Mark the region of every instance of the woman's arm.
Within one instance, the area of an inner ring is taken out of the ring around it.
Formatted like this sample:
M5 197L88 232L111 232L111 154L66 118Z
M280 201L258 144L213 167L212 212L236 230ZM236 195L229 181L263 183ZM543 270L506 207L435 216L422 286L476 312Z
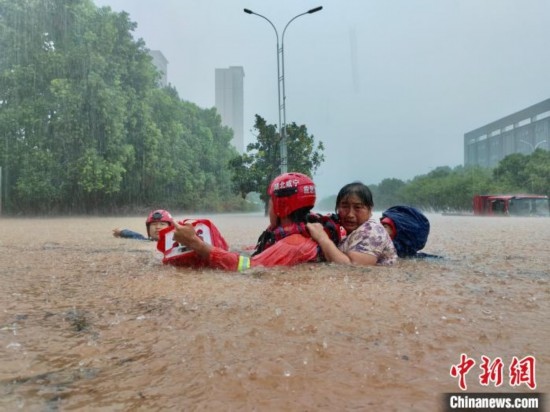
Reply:
M376 265L377 261L377 257L368 253L363 253L351 251L346 253L342 252L328 236L320 223L306 223L311 236L319 245L327 261L337 263L362 265L369 266Z

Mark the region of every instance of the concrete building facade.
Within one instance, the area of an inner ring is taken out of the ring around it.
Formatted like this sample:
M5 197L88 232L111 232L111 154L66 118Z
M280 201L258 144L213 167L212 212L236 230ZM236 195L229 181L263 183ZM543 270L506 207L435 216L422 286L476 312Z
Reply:
M229 68L223 69L219 68L215 70L215 106L222 119L222 125L232 128L234 135L232 143L239 153L244 153L244 69L240 66L230 66Z
M159 87L165 87L168 85L167 76L167 71L168 61L162 53L161 51L157 50L149 50L149 54L152 58L153 63L157 69L161 73L161 77L159 81Z
M495 167L505 157L514 153L530 154L537 148L550 150L550 98L541 102L464 134L464 166L470 166Z

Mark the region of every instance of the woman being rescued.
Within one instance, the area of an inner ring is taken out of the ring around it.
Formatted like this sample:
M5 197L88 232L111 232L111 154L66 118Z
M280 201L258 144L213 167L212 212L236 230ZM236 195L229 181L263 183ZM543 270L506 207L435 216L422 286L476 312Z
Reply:
M379 220L373 217L374 204L372 194L369 188L361 182L353 182L342 187L337 196L336 203L336 211L340 222L347 232L347 237L337 245L329 239L321 226L317 223L308 223L307 227L313 239L317 241L328 262L371 266L375 265L386 266L395 264L398 258L395 247L388 233Z

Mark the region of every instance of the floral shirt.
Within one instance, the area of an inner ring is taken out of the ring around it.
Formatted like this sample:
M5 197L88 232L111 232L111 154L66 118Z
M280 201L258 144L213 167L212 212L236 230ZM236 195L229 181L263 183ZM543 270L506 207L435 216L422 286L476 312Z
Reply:
M385 229L379 221L371 217L370 219L365 222L351 233L340 243L339 248L343 253L351 251L370 254L377 257L377 265L389 266L397 263L397 254L392 241Z

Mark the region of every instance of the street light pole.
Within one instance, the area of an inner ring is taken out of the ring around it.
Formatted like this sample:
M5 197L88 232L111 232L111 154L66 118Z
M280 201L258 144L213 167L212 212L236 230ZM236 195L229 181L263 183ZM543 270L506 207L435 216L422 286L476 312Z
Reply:
M543 140L539 142L535 145L533 147L533 144L527 141L523 140L518 140L521 142L530 146L533 152L542 144L546 143L547 141L548 140Z
M284 174L287 170L287 160L286 131L286 98L284 60L284 39L285 33L287 29L291 22L300 17L307 14L312 14L319 11L324 7L318 6L307 11L303 13L299 14L294 17L286 24L282 34L281 47L282 73L281 81L282 83L282 94L283 98L282 102L283 118L282 133L283 139L281 139L281 153L284 149L285 156L281 158L281 169Z
M539 146L540 145L544 143L547 143L547 140L543 140L539 142L534 146L534 150L536 150Z
M244 13L255 15L264 19L272 26L276 34L277 46L277 53L278 103L278 108L280 141L280 151L281 163L280 165L281 173L286 173L288 169L287 142L286 135L286 95L285 86L284 63L284 35L290 23L299 17L307 14L311 14L316 12L322 10L323 6L319 6L303 13L299 14L294 17L285 25L281 39L281 45L279 48L279 35L275 26L268 18L249 9L244 9ZM281 93L282 95L282 104L281 101Z

